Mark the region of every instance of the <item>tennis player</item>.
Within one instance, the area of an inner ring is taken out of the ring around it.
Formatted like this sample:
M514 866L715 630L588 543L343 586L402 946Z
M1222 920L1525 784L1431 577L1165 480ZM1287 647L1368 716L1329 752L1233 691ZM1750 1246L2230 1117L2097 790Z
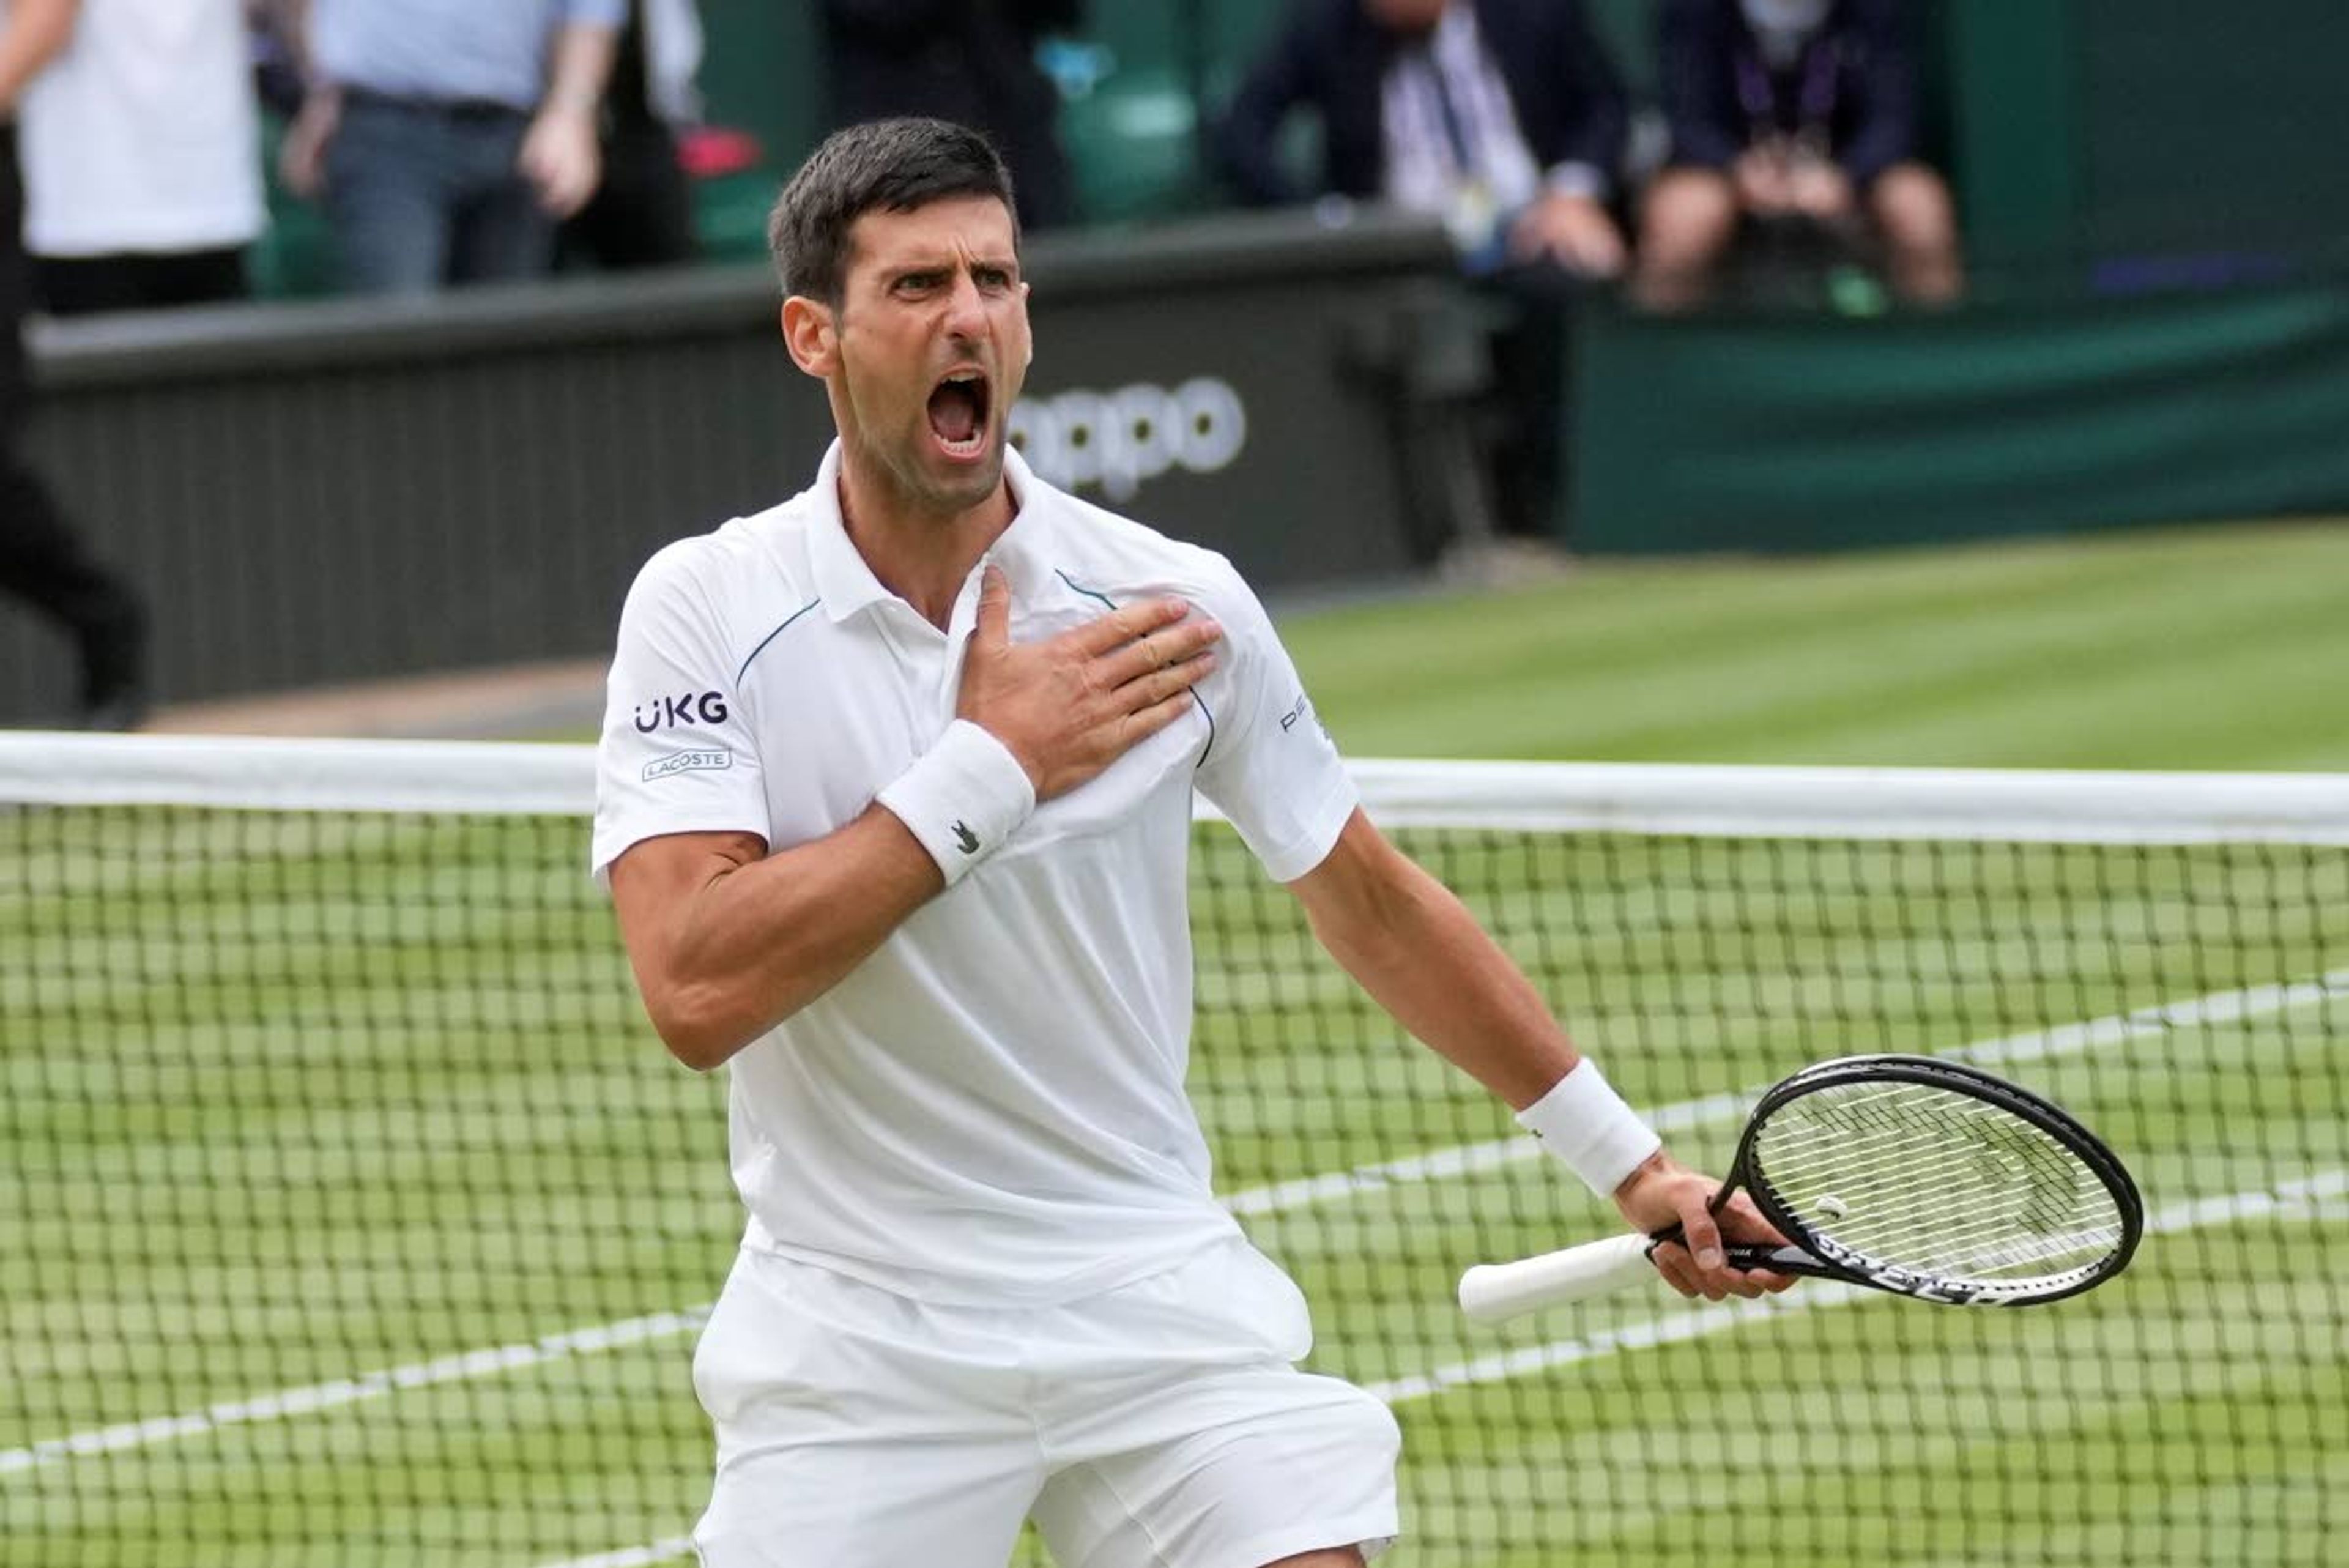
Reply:
M1340 961L1411 1030L1488 1085L1635 1226L1687 1225L1695 1252L1669 1249L1659 1266L1684 1293L1750 1294L1784 1282L1723 1270L1705 1178L1672 1163L1460 904L1372 827L1260 604L1225 560L1056 492L1006 447L1032 346L1008 174L982 138L936 120L890 120L833 135L789 183L771 223L791 357L825 386L839 434L809 490L772 510L665 548L643 570L623 610L602 743L594 846L650 1017L675 1054L697 1069L730 1064L732 1172L750 1215L741 1250L697 1351L693 1378L718 1437L717 1481L694 1539L708 1568L1003 1568L1029 1516L1065 1568L1333 1568L1362 1563L1397 1534L1395 1423L1381 1403L1340 1381L1296 1370L1311 1340L1305 1302L1212 1196L1207 1150L1183 1087L1192 1003L1185 866L1195 788L1216 804ZM1768 1234L1747 1209L1732 1231Z

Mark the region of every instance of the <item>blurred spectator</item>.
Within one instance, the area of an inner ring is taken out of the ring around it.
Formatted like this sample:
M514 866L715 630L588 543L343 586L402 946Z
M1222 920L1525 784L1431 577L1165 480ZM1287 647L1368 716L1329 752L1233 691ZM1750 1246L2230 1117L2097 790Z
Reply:
M289 35L299 40L308 91L281 149L281 174L297 194L323 197L346 288L368 293L422 293L449 283L539 276L552 266L556 223L584 207L600 180L598 118L627 0L278 0L291 10Z
M1626 143L1627 106L1611 66L1588 29L1578 0L1298 0L1273 47L1247 77L1216 134L1218 161L1245 198L1263 204L1294 202L1319 192L1387 201L1444 217L1469 257L1485 269L1546 261L1582 277L1612 277L1624 265L1624 238L1605 204ZM1320 121L1323 164L1319 192L1299 187L1281 161L1281 129L1293 111L1303 109Z
M1941 177L1918 161L1916 69L1899 0L1667 0L1660 20L1661 84L1671 137L1670 162L1648 192L1641 227L1640 295L1656 308L1683 308L1702 301L1720 260L1744 228L1805 224L1853 248L1882 247L1894 289L1913 301L1945 302L1963 286L1952 201Z
M679 135L699 122L700 108L695 79L702 56L703 34L696 0L630 0L604 101L601 182L588 203L566 222L561 234L565 259L582 255L608 269L671 265L690 262L698 254L692 190L680 157Z
M78 0L8 0L0 25L0 591L23 598L62 626L75 639L80 660L79 718L89 728L134 728L144 713L146 613L129 585L97 561L60 512L46 485L26 464L20 445L31 390L19 332L26 307L27 267L21 240L24 203L16 152L16 112L29 83L67 44L74 31Z
M1069 224L1077 215L1073 174L1058 134L1058 90L1037 63L1037 46L1048 35L1076 30L1084 23L1084 0L823 0L828 78L834 92L830 123L835 127L901 116L928 116L978 129L993 141L1010 169L1020 224L1030 231Z
M1383 201L1441 217L1461 250L1467 271L1495 283L1501 321L1490 338L1492 386L1480 414L1497 524L1521 536L1548 533L1557 512L1566 399L1565 343L1571 296L1587 281L1616 277L1625 265L1625 239L1609 203L1627 140L1627 103L1612 65L1588 29L1579 0L1298 0L1269 51L1249 73L1213 135L1217 162L1246 200L1288 203L1320 194ZM1300 109L1320 122L1321 166L1318 188L1299 183L1283 161L1283 126ZM1469 545L1491 524L1451 503L1454 530ZM1426 437L1407 419L1401 433L1413 441Z
M242 0L80 0L68 43L24 93L19 116L27 249L36 256L37 295L49 313L59 316L231 299L245 294L244 251L265 225L257 118L250 79Z

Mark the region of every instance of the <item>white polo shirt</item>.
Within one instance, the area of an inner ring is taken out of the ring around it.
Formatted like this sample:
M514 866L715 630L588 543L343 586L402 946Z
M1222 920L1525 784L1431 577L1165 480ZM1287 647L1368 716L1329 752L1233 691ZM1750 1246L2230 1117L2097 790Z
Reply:
M842 982L730 1061L732 1172L750 1215L745 1241L925 1300L981 1305L1061 1301L1157 1272L1237 1228L1211 1194L1209 1156L1183 1085L1193 1007L1186 868L1194 786L1223 810L1275 880L1295 879L1320 863L1357 802L1354 790L1259 602L1226 559L1084 504L1036 479L1014 452L1007 463L1019 514L987 556L1008 575L1014 640L1040 640L1138 597L1177 593L1220 622L1226 640L1190 713L1077 790L1044 803L1013 836L953 888L918 910ZM877 581L843 528L835 445L811 489L777 508L667 547L646 566L624 607L601 746L593 864L599 877L634 842L667 832L749 830L779 850L840 829L936 742L953 718L980 580L975 568L943 633Z
M85 0L66 48L26 88L19 110L19 143L26 190L25 242L33 254L67 259L126 253L163 254L241 247L256 238L265 223L261 143L243 10L238 0Z

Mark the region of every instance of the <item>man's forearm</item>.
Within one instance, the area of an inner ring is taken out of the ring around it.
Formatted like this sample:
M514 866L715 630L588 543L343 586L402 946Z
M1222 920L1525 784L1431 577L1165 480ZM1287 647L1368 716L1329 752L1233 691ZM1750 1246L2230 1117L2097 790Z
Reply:
M563 26L556 36L542 109L592 116L598 111L614 65L617 44L617 31L608 26L573 23Z
M13 118L22 92L70 41L78 18L80 0L13 0L6 9L5 24L0 24L0 118Z
M1316 894L1300 891L1318 938L1354 979L1411 1033L1519 1110L1547 1094L1580 1059L1533 984L1459 900L1435 878L1380 839L1363 857L1386 862Z
M712 1069L838 983L944 887L941 871L900 820L877 805L832 835L709 876L698 890L664 905L660 930L628 931L629 899L621 899L623 925L648 1013L675 1055L699 1070ZM626 857L614 868L615 892L633 872Z

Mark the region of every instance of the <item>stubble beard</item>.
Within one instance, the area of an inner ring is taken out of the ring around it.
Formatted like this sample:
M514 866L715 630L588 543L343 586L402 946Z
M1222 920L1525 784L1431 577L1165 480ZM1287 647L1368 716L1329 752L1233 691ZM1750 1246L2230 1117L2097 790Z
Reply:
M864 447L867 472L888 487L901 509L935 514L945 520L958 516L987 502L1001 483L1004 465L1003 440L990 435L988 454L977 467L961 471L957 480L943 482L916 457L911 462L905 452L885 451L869 441ZM929 433L925 424L918 439L928 440Z
M918 411L910 445L894 448L874 437L872 427L860 420L857 435L850 443L862 472L873 482L885 487L896 511L933 514L948 521L986 503L1002 483L1008 435L999 421L988 431L987 454L976 468L961 470L957 479L942 483L923 461L935 439L926 410ZM849 382L850 401L856 402L853 377Z

